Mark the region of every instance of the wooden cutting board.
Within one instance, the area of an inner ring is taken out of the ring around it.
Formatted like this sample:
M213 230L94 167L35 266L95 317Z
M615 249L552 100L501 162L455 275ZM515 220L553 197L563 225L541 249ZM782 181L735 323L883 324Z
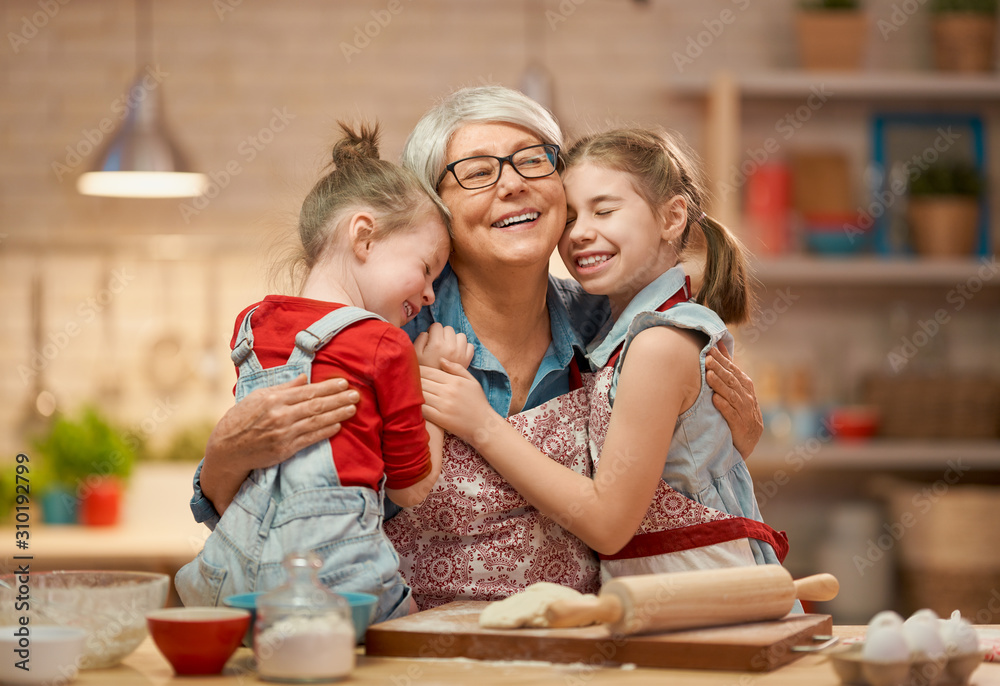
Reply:
M486 601L456 601L437 608L371 626L366 635L366 655L420 658L460 657L485 660L528 660L610 666L631 663L641 667L657 667L766 672L793 661L803 653L791 651L792 646L814 644L813 636L833 633L830 615L789 615L780 620L641 636L613 637L605 626L564 629L536 629L492 630L479 627L478 617Z

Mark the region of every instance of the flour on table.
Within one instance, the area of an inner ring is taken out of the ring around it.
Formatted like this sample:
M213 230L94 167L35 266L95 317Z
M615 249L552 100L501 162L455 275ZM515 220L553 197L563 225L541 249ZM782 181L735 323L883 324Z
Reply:
M548 627L548 622L545 613L550 604L557 600L582 598L584 595L573 589L548 582L539 582L529 586L523 591L505 599L488 604L480 614L479 623L483 628L506 629L524 627Z

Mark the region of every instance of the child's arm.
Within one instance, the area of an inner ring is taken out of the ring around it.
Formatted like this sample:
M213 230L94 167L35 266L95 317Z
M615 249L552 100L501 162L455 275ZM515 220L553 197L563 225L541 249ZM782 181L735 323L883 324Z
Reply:
M431 471L420 481L408 487L400 489L385 488L387 497L401 507L412 507L420 504L427 496L440 475L443 445L443 430L430 422L426 422L426 426L429 437L429 445Z
M443 359L459 365L464 370L471 361L474 351L473 346L468 343L464 334L458 334L450 327L443 327L436 323L431 325L431 330L434 334L432 339L427 332L419 334L414 344L418 360L421 365L437 367ZM425 478L409 487L402 489L386 489L387 496L394 502L403 507L410 507L420 504L426 497L437 480L440 473L443 452L444 430L429 420L425 423L429 438L429 444L431 471Z
M669 327L654 327L640 332L632 342L619 379L616 400L597 473L591 480L546 457L490 407L477 382L458 366L443 362L441 371L422 367L426 417L467 441L530 503L600 553L615 554L631 539L648 509L663 470L677 416L692 404L700 389L699 357L702 344L693 334Z

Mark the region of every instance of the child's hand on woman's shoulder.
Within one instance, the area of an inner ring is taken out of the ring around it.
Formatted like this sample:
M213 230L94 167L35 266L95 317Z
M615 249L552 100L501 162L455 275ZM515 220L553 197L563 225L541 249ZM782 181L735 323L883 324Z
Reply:
M420 333L414 341L414 345L419 363L422 366L440 369L442 359L449 361L467 368L474 356L474 346L468 342L464 333L457 333L451 326L443 326L438 323L433 323L426 332Z

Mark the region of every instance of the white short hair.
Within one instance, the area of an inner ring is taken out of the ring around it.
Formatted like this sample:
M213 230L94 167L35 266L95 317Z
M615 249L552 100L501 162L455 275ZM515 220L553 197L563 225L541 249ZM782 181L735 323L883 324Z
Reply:
M403 166L415 173L434 198L438 198L436 186L439 177L444 170L446 150L452 136L461 126L476 122L501 122L521 126L535 134L544 143L563 145L562 133L552 114L541 105L519 91L501 86L490 85L459 89L447 96L420 119L405 143L401 160Z

